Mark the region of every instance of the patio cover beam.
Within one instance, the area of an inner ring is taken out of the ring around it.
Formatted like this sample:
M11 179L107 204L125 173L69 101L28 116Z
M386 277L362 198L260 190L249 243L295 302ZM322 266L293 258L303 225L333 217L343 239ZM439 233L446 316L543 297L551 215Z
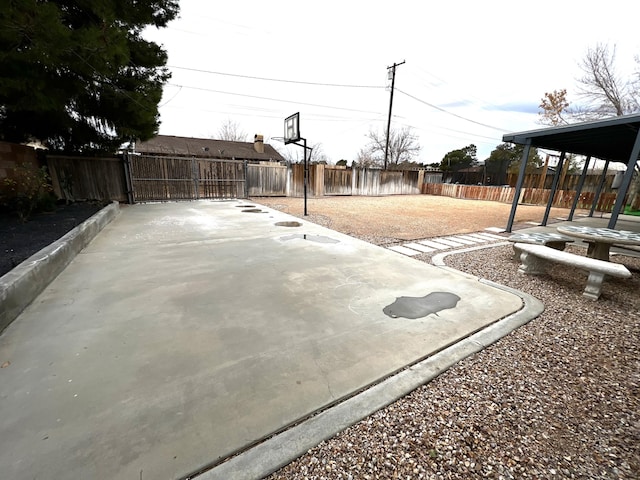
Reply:
M531 139L527 139L525 144L522 158L521 163L519 175L517 181L508 222L506 228L506 232L511 232L514 221L517 208L523 183L530 150L531 146Z
M615 225L618 215L622 209L625 197L633 175L634 168L640 154L640 114L636 114L616 117L607 119L509 134L503 135L503 142L513 143L528 146L595 157L604 160L625 163L627 168L612 214L610 225ZM510 232L512 228L524 178L526 161L523 161L516 186L514 198L506 230Z
M583 168L576 191L568 219L570 221L572 221L583 187L591 158L591 156L588 156L584 164Z
M562 151L556 169L553 180L552 186L541 226L546 226L553 201L558 188L559 179L564 166L564 163L566 159L566 152Z
M624 206L624 200L631 182L636 165L640 156L640 129L638 129L635 142L628 161L627 166L614 206L608 226L608 228L614 229L619 214Z

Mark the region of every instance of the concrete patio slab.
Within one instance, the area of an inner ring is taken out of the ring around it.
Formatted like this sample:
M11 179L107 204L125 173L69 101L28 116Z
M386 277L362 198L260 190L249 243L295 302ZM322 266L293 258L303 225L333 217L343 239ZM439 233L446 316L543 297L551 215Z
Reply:
M140 479L183 478L215 464L367 388L522 309L523 301L518 295L447 269L435 267L264 207L235 200L134 205L122 207L120 213L0 336L0 462L4 477L13 479L78 478Z

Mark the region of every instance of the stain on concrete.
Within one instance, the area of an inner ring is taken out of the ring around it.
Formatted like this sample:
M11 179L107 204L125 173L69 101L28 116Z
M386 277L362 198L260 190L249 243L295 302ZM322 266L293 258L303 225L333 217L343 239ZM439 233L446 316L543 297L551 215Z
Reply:
M289 227L298 227L302 226L302 223L294 221L282 221L280 222L276 222L275 224L276 226Z
M339 240L329 237L320 235L298 234L293 234L281 237L280 238L281 240L286 241L297 239L301 239L319 243L328 243L332 244L339 243Z
M439 311L456 307L460 297L452 293L446 292L433 292L421 297L406 297L408 296L397 297L393 303L384 307L383 312L390 317L395 318L401 317L409 319L415 319L425 317L433 313L437 315Z

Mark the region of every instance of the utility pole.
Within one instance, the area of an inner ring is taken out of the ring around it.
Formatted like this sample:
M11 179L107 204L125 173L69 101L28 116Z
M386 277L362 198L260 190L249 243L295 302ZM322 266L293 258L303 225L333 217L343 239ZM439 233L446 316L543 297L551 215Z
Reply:
M401 65L405 63L405 61L401 61L403 62L397 64L395 63L390 67L388 67L388 71L390 70L391 81L390 100L387 129L384 162L384 170L388 169L387 168L389 146L390 130L392 111L393 100L395 80L396 67Z

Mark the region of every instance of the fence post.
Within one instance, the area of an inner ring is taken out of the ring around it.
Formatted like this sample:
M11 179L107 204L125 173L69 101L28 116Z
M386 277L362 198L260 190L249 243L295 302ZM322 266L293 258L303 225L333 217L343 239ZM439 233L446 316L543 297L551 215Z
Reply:
M195 193L194 191L194 196L196 200L199 199L199 195L198 174L199 173L196 169L196 161L195 157L191 157L192 177Z
M133 192L133 187L131 167L131 163L128 151L123 154L123 170L124 172L127 198L128 204L135 204Z
M248 198L248 188L249 190L248 181L248 161L244 160L243 164L244 170L244 197L242 198Z

